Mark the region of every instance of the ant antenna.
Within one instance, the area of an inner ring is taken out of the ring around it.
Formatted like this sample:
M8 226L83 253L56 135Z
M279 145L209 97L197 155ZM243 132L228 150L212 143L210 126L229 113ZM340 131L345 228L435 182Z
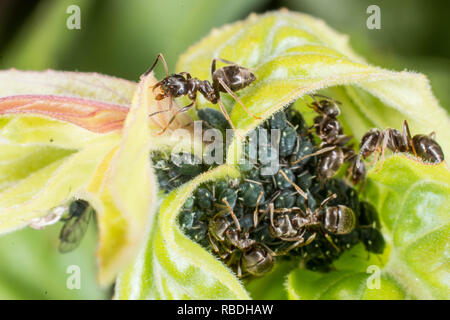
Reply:
M297 161L292 162L292 164L296 164L302 161L303 160L313 156L319 155L330 151L336 148L336 146L329 146L331 147L326 147L321 149L316 152L303 156L296 160Z
M259 222L258 215L258 206L261 199L263 195L263 191L261 191L257 199L256 205L253 217L254 228L256 228Z
M305 198L305 201L307 201L308 197L306 193L296 184L292 181L287 176L283 171L283 170L278 171L280 172L286 181L292 185L301 196Z
M166 126L164 127L162 131L157 134L160 135L164 133L173 122L180 113L182 113L186 112L190 109L192 108L192 107L195 103L195 101L194 101L189 104L190 105L185 106L178 110L176 112L170 119ZM172 97L171 95L169 96L170 100L170 105L169 109L165 110L166 111L170 111L172 107ZM159 112L163 112L164 111L159 111Z
M169 76L168 67L164 57L162 53L159 53L155 61L151 67L144 73L144 76L146 76L153 71L156 66L158 62L158 60L161 60L162 64L163 63L166 74L166 76Z
M238 231L241 231L241 227L239 222L236 216L233 211L233 210L225 198L221 200L226 204L226 205L233 220L235 224Z
M270 218L270 222L273 229L275 229L274 222L273 223L274 213L274 204L272 203L269 204Z
M337 195L335 194L333 194L331 195L322 201L317 211L317 212L321 212L320 211L326 204L327 203L332 200L337 198Z

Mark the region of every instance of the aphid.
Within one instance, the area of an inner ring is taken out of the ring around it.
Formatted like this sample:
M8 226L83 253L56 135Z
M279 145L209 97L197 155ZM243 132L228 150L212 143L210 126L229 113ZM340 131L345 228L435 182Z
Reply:
M444 159L444 155L441 148L434 139L434 132L429 135L418 134L412 137L411 136L408 124L406 120L404 120L403 127L403 132L401 133L396 129L388 128L380 131L379 129L372 129L363 136L361 140L360 151L357 157L356 163L356 167L358 167L362 164L360 160L361 156L365 159L371 154L378 151L383 160L385 149L387 148L394 152L406 152L422 159L422 160L434 163L441 163Z
M234 130L236 131L234 126L225 108L220 99L220 93L225 92L231 95L244 109L250 116L259 119L246 108L234 92L246 87L256 80L255 75L247 68L238 65L232 62L219 58L213 59L211 67L211 75L212 83L207 80L201 80L197 78L193 78L188 72L183 72L169 75L167 65L161 52L157 57L154 63L145 74L146 75L153 71L156 66L158 61L161 60L164 66L166 73L166 77L153 86L153 90L160 88L161 92L154 99L161 100L167 97L174 98L187 95L192 102L188 105L181 108L177 113L185 112L193 107L196 103L196 98L198 92L204 96L206 100L214 104L219 104L221 110L226 119ZM216 61L220 61L229 65L216 69ZM174 115L162 132L169 126L176 116Z
M212 207L213 199L213 195L207 188L201 187L197 189L196 194L197 204L200 208L205 209L211 209Z
M171 154L171 162L175 165L174 170L178 174L185 176L191 177L195 176L199 174L203 171L200 160L193 155L189 153L185 153L174 154L176 153Z
M305 136L301 136L298 140L295 148L294 153L291 157L290 162L293 165L300 168L306 165L314 154L314 149L313 144L309 138Z
M370 204L371 203L365 201L361 201L360 204L360 214L358 220L359 225L363 227L380 227L380 222L378 216L378 214L374 206Z
M295 176L291 169L287 168L283 168L285 169L280 169L278 173L276 174L274 179L277 187L279 189L285 189L291 187L291 185L285 178L286 175L290 180L295 180Z
M96 211L91 207L87 201L79 199L72 201L69 207L69 209L67 217L62 217L61 221L65 222L62 228L59 236L60 242L59 247L59 251L64 254L73 250L78 246L84 235L87 229L91 216Z
M296 197L292 190L285 190L280 193L280 195L275 199L274 204L275 208L290 208L294 206L296 199Z
M384 250L385 246L385 242L384 238L382 234L378 229L371 227L362 227L360 230L360 239L363 243L367 251L372 252L377 254L381 254Z
M286 121L287 121L285 112L281 111L274 114L270 120L269 119L271 129L280 129L280 130L284 129L287 125Z
M279 147L279 154L281 157L285 157L291 155L294 151L294 149L297 143L297 133L294 128L290 127L292 126L286 126L281 132L280 142Z
M197 111L197 113L198 117L209 125L210 127L219 129L220 130L225 130L230 128L230 124L222 113L222 112L212 108L203 108Z
M244 205L250 207L255 207L257 204L258 196L259 198L261 192L263 192L261 202L264 202L264 191L263 186L257 183L248 181L243 183L240 187L239 193Z

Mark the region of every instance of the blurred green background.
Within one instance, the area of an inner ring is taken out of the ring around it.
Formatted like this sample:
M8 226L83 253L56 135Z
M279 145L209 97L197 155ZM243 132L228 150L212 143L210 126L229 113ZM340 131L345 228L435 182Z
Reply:
M448 17L450 10L450 1L395 0L199 0L0 0L0 69L16 68L30 70L56 69L63 70L93 71L135 80L148 68L159 52L163 52L172 71L180 53L207 34L211 28L245 18L252 12L264 12L282 7L311 14L323 19L336 30L350 35L353 48L371 63L395 70L407 69L424 73L430 78L434 93L446 109L450 111L450 49ZM62 255L57 252L59 224L43 231L23 230L0 237L0 299L105 299L111 297L111 288L99 289L95 283L95 226L92 225L80 248L70 254ZM73 264L81 266L81 290L70 290L66 288L67 267ZM70 30L66 28L67 8L74 3L81 8L81 30ZM381 10L381 30L369 30L366 26L367 17L366 8L372 4L378 5ZM160 67L159 76L163 74Z

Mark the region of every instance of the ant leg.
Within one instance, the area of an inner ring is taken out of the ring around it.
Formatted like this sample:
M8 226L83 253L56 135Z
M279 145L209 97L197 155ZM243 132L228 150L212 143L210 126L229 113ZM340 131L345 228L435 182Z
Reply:
M185 106L177 111L171 118L168 123L162 131L158 133L160 135L164 133L175 119L178 114L183 113L187 111L192 108L193 104L194 106L195 101L193 101L193 102L186 106ZM168 111L167 109L166 111Z
M168 76L169 75L168 68L167 64L162 53L159 53L155 61L151 67L144 73L144 76L146 76L153 71L157 64L158 60L162 60L161 61L163 64L166 72L166 76Z
M320 212L320 211L326 204L327 203L333 199L336 199L337 197L337 195L335 194L333 194L331 195L322 201L317 211Z
M321 149L316 152L306 155L298 159L294 162L291 164L296 164L301 161L307 158L318 155L325 153L332 150L336 148L336 146L329 146L331 147L326 147Z
M220 251L215 241L213 241L213 240L210 233L208 233L208 239L213 249L216 253L220 253L218 252Z
M269 204L270 216L270 222L273 229L275 229L273 218L274 216L274 204L272 203Z
M308 245L314 241L317 235L317 233L312 234L310 237L309 237L305 243L305 246Z
M185 75L187 80L191 79L192 77L190 73L188 72L180 72L179 75Z
M227 64L236 65L236 63L222 58L215 58L215 60L217 60Z
M298 247L304 243L304 239L303 238L297 241L287 248L277 253L277 255L281 256L286 255L290 251Z
M229 115L220 99L219 98L218 103L219 105L221 110L225 117L227 121L228 121L232 128L235 133L243 140L245 139L237 132L236 128L232 122Z
M239 259L237 266L237 275L239 279L240 277L241 279L242 275L241 260L243 259Z
M284 255L288 253L290 251L296 248L301 246L305 246L309 244L314 240L315 236L315 234L312 236L305 242L305 240L303 237L306 232L306 230L304 230L301 235L298 236L299 240L297 241L287 248L277 253L279 254L276 255Z
M386 132L385 133L382 142L380 155L378 158L379 161L377 165L378 165L376 172L378 172L380 171L385 160L385 151L387 147L390 137L391 139L390 132L388 131Z
M211 68L211 76L216 70L216 61L220 61L226 64L235 65L236 65L236 63L220 58L213 58Z
M284 170L279 170L279 171L285 180L289 183L295 188L297 192L305 198L305 201L309 200L308 199L308 197L306 193L296 184L292 181L287 176L283 171Z
M218 246L220 245L214 237L213 238L209 232L208 231L207 237L208 235L208 240L212 247L214 251L220 258L224 260L229 257L229 255L233 253L233 251L228 248L227 248L222 245L221 248L227 252L219 252L221 251L219 247Z
M406 120L404 120L403 125L403 135L405 140L405 145L407 145L412 151L414 155L414 156L418 157L418 156L413 143L409 128L409 126Z
M258 215L258 206L263 194L263 191L261 191L257 199L256 205L253 217L254 228L256 228L259 222Z
M228 200L223 199L222 200L226 205L233 220L235 224L238 231L241 231L241 227L239 222L231 207L227 201Z
M314 94L309 96L313 96L323 98L329 101L332 101L342 105L342 102L341 102L337 100L331 99L330 97L320 94Z
M336 250L338 252L342 251L336 246L336 245L332 239L329 235L330 234L324 234L325 237Z
M367 147L372 141L373 140L373 136L370 136L361 146L356 159L356 168L359 169L361 161L361 157L364 151ZM378 140L377 143L378 145ZM366 158L365 156L364 159ZM373 162L372 165L374 164Z
M250 112L248 108L244 106L244 105L240 99L225 83L222 79L218 78L217 80L227 92L228 93L239 103L246 112L248 114L254 118L257 119L261 119L261 117L255 115L251 112Z
M149 113L149 117L151 117L157 114L163 113L171 110L173 106L173 102L172 95L169 95L168 98L170 99L169 102L169 107L167 109L154 112L150 114ZM158 104L158 106L160 106L159 101L161 99L156 99ZM164 96L160 94L157 96L161 96L161 98L164 98Z

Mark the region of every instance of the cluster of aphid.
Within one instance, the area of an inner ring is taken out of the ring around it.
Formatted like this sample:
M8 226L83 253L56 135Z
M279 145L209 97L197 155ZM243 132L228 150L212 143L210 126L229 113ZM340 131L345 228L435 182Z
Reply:
M308 267L325 269L345 250L362 241L369 251L381 253L384 246L384 241L379 229L376 210L366 202L359 202L357 191L343 181L332 177L347 158L342 153L357 155L344 145L349 141L340 131L339 139L333 140L323 132L326 115L322 112L331 100L325 99L317 102L314 108L321 111L321 116L316 118L314 128L307 128L301 114L289 108L287 112L279 112L259 128L280 130L278 154L280 169L271 175L263 174L264 164L260 162L252 163L248 161L241 166L242 178L235 180L224 180L202 185L186 203L180 217L180 224L185 233L194 240L211 250L237 272L238 276L260 276L271 270L276 259L302 256ZM266 145L258 144L260 150L275 152L272 142L268 139ZM312 131L313 130L323 143L316 145ZM355 155L349 159L356 159ZM353 163L349 166L353 169Z

